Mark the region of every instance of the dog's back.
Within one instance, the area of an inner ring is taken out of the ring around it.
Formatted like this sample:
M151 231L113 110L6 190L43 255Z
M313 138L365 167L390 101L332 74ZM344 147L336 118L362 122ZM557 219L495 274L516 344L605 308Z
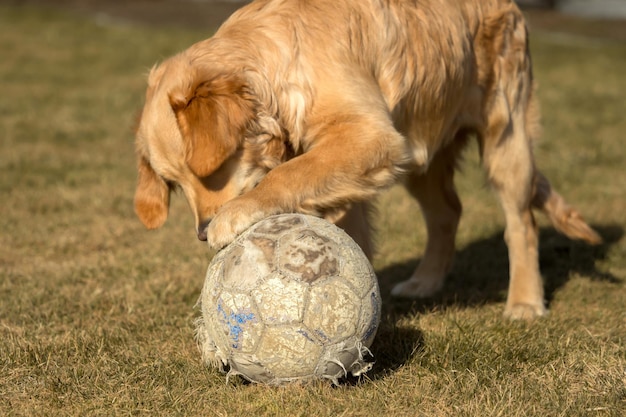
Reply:
M523 75L529 100L531 90L530 67L527 62L527 44L523 16L511 0L436 0L419 2L399 0L384 2L373 0L353 1L321 0L316 1L269 0L254 2L235 13L220 29L212 39L200 43L198 54L240 68L250 67L251 71L263 74L271 86L274 97L267 97L267 104L275 107L285 127L297 138L303 133L302 122L324 95L333 96L340 90L344 96L360 94L352 89L355 84L361 89L364 83L353 83L354 78L370 79L376 85L399 131L421 146L426 144L428 154L432 155L462 130L479 130L485 128L485 108L491 105L493 91L498 87L499 67L506 66L508 71L527 72ZM228 60L220 59L228 54Z

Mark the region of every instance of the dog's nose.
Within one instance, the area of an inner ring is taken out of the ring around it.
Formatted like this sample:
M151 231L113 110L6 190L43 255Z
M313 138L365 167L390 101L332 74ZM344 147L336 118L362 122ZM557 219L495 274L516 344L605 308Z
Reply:
M197 232L197 236L200 241L207 241L207 228L210 222L210 220L206 220L208 221L203 221L198 227Z

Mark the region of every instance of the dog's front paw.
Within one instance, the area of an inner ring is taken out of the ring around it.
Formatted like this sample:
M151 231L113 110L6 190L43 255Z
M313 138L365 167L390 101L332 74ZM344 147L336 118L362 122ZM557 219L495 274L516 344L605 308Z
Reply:
M512 305L507 305L504 312L504 316L512 320L530 320L545 316L548 312L542 303L536 304L531 304L517 303Z
M207 229L207 240L210 246L216 249L221 249L230 243L240 234L252 225L271 214L265 211L260 209L256 201L251 199L237 198L222 206L216 215L211 221Z

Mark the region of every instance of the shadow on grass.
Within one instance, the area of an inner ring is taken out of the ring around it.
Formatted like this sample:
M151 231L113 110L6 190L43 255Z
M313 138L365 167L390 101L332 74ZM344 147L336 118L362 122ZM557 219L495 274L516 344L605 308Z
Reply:
M508 255L502 232L468 245L456 254L455 265L440 294L430 299L416 300L393 299L389 294L393 285L407 278L418 264L419 259L392 265L377 272L383 298L383 309L381 325L372 349L376 359L376 365L368 376L372 379L379 379L403 365L423 346L423 334L418 328L400 328L396 324L402 316L414 315L437 308L444 308L452 306L469 307L505 301L508 284ZM603 238L604 243L595 247L578 241L572 241L550 228L541 228L540 233L540 265L545 284L546 298L549 305L557 290L565 285L572 273L590 277L590 279L617 283L622 282L619 278L596 268L596 262L606 258L610 248L624 236L624 230L621 225L593 226Z
M472 243L456 253L455 264L440 294L430 299L418 300L393 299L389 295L391 288L397 283L406 279L418 264L419 259L392 265L377 272L381 289L388 313L419 313L436 307L455 306L472 306L505 301L508 284L508 255L502 232ZM540 266L544 282L548 303L552 300L554 293L566 284L572 273L587 276L591 279L616 283L621 282L619 278L596 268L596 262L605 259L611 247L624 236L624 227L617 225L607 226L593 226L604 239L602 244L594 246L578 241L573 241L558 233L553 228L541 228L540 233Z

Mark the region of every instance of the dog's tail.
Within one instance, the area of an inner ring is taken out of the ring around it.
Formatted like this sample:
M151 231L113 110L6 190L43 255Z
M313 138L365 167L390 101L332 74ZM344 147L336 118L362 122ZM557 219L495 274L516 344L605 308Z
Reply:
M533 198L531 202L532 206L541 210L546 213L557 230L572 239L579 239L595 245L602 243L602 239L597 232L590 227L576 210L568 205L561 195L554 190L545 176L541 173L537 171L535 175L534 192Z

